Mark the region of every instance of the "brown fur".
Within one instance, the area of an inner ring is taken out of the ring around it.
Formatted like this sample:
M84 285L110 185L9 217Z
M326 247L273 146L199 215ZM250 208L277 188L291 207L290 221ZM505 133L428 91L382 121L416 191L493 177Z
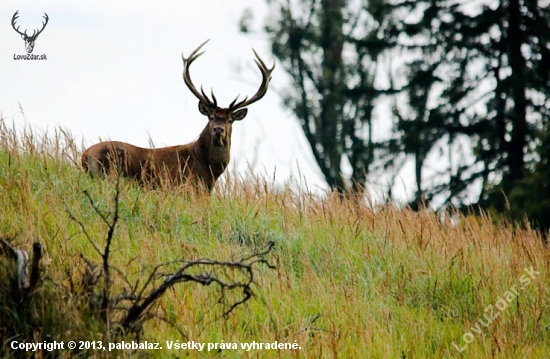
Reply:
M233 115L230 111L218 108L211 115L208 123L197 140L188 144L156 149L147 149L116 141L102 142L92 146L85 151L82 156L82 165L92 176L96 176L103 172L110 173L115 169L128 177L133 178L143 183L149 183L155 185L161 185L164 180L174 184L182 184L191 179L195 184L199 183L204 186L206 190L210 191L219 177L225 170L230 160L230 152Z
M199 111L208 118L208 123L196 141L188 144L156 149L146 149L122 142L112 141L98 143L85 150L82 155L82 167L93 176L112 173L114 170L130 178L156 186L166 183L179 185L189 183L196 187L201 187L210 192L216 181L228 166L230 155L232 125L234 121L242 120L247 114L246 106L260 99L265 95L273 67L269 70L256 53L256 62L262 74L263 79L259 91L250 99L236 103L237 99L232 102L228 108L221 108L217 106L216 99L212 93L212 101L202 91L198 92L193 85L189 76L189 66L201 54L196 52L206 44L206 41L187 58L182 57L184 64L183 78L190 91L199 99Z

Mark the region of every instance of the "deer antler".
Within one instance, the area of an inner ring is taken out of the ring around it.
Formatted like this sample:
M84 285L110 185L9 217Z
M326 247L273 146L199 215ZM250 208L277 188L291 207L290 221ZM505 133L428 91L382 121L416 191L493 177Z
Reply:
M12 26L16 32L25 37L31 39L36 37L43 31L47 24L49 20L49 16L45 13L44 17L46 22L41 22L44 24L43 25L42 29L38 30L33 30L33 34L30 36L28 36L27 31L26 29L24 33L23 33L19 30L20 26L19 25L16 29L16 21L19 16L18 13L18 9L14 15L13 14L12 21Z
M213 101L208 98L201 86L201 90L200 92L196 89L191 80L189 72L189 68L193 61L205 52L196 53L210 40L207 40L202 44L190 54L188 58L184 57L182 52L182 58L184 66L183 73L183 78L185 83L189 89L199 100L201 102L211 107L217 107L217 102L212 90L211 94Z
M45 22L41 22L43 23L43 26L41 30L39 30L35 35L36 30L33 30L33 35L30 37L34 37L37 36L43 31L47 24L49 19L48 15L45 12L45 15L43 17L45 18Z
M234 101L230 104L229 109L233 111L239 108L245 107L259 100L267 93L268 85L271 79L271 74L275 67L275 62L271 69L268 68L256 52L254 49L253 51L256 57L255 61L262 74L262 82L256 94L251 98L247 100L247 96L242 102L236 103L239 96L236 97Z
M16 29L16 20L19 16L18 13L18 9L13 16L12 19L12 26L15 31L21 35L27 36L25 31L25 33L20 32L19 29L20 26L19 25Z

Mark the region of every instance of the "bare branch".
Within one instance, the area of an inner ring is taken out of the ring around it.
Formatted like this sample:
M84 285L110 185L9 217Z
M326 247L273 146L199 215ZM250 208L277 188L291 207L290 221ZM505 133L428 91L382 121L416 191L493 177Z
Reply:
M109 263L112 244L117 223L119 219L120 181L121 174L119 171L113 202L112 220L100 210L89 194L85 192L90 204L96 212L108 226L108 231L105 246L102 253L96 243L92 241L82 222L78 220L68 211L71 218L79 224L89 241L101 255L102 261L101 267L96 266L82 256L86 266L82 282L86 286L86 290L92 297L91 303L94 310L98 310L101 318L108 327L108 331L116 336L131 333L138 334L142 329L142 323L154 314L149 313L150 308L158 301L166 291L179 283L193 282L205 285L217 284L221 293L218 302L225 306L223 313L225 318L239 306L249 300L253 296L252 287L254 280L254 270L257 265L264 264L271 268L275 268L265 257L274 247L274 242L269 242L265 249L244 257L238 261L221 261L206 259L200 259L192 261L177 260L156 265L141 286L139 278L133 286L128 279L127 274L113 266ZM124 287L117 294L112 286L113 282L111 277L113 273L125 282ZM236 289L243 291L240 297L227 303L226 296L227 291ZM126 315L115 323L112 311L126 311ZM241 279L231 279L234 273L229 273L229 269L237 271ZM99 283L103 283L99 296L94 288ZM175 271L166 270L169 266L176 267ZM222 276L216 276L215 270L221 271ZM206 270L201 273L196 273L197 268ZM99 282L99 278L103 273L103 281ZM113 333L110 328L116 328ZM128 306L120 305L122 302Z
M71 212L66 209L66 211L68 214L70 219L79 225L82 231L88 240L92 245L98 254L102 256L103 254L97 244L93 241L91 237L87 231L86 228L83 223L74 216Z
M106 241L104 252L102 257L103 261L104 282L103 293L102 306L101 306L103 315L106 322L108 322L108 314L110 302L109 295L110 297L110 287L111 283L109 262L109 258L111 245L115 230L115 228L119 218L119 207L120 185L120 179L122 174L120 171L117 175L117 179L114 200L114 210L112 222L109 225L109 229Z
M140 326L136 324L141 321L148 310L168 289L179 283L186 282L193 282L205 285L209 285L216 283L220 286L221 296L218 302L223 302L225 298L225 291L238 288L242 288L243 297L230 305L224 312L222 316L227 317L235 308L249 300L252 296L251 286L254 282L253 278L253 267L259 263L264 263L270 268L275 268L264 258L274 247L274 242L269 242L265 250L251 255L238 262L228 262L203 259L187 262L182 266L173 274L166 279L159 287L152 289L146 297L142 296L148 286L152 283L159 269L169 264L174 264L174 262L159 265L154 268L134 305L129 308L126 316L121 322L120 327L122 331L133 330L131 329ZM244 282L227 282L212 275L203 273L194 275L185 272L191 268L201 266L238 269L248 277Z

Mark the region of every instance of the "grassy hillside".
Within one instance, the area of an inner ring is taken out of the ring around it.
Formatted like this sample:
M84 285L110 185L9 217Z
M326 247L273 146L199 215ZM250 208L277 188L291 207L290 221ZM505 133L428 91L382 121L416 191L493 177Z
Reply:
M90 292L90 268L81 255L100 273L101 259L92 242L103 251L114 209L115 179L92 180L74 163L79 154L69 135L62 132L40 135L29 130L15 137L14 131L2 128L0 143L0 236L14 246L32 253L32 243L39 242L44 250L39 289L30 299L16 304L8 281L9 263L4 259L0 268L0 357L25 356L23 351L10 349L11 341L101 341L103 345L124 341L159 342L163 350L83 351L62 350L51 352L62 357L81 356L271 358L429 358L433 357L502 358L543 358L550 352L549 268L550 252L535 233L495 224L491 218L455 216L453 220L427 211L417 213L389 205L373 207L366 204L340 200L331 194L320 197L273 186L264 178L237 179L230 175L224 183L219 183L211 196L197 196L173 189L145 190L123 179L120 186L119 217L112 241L110 257L113 296L124 295L123 288L142 287L155 266L167 261L207 259L233 262L261 250L272 240L276 247L264 257L277 269L258 263L254 265L253 297L223 318L227 306L220 302L220 288L187 282L172 287L151 308L138 338L133 335L114 337L112 326L126 311L114 307L107 324L98 313L95 292L101 288L102 275ZM196 270L230 280L242 280L243 275L235 268L202 267ZM241 349L241 343L294 343L302 349ZM167 349L167 341L205 343L204 350ZM225 300L228 304L243 297L240 291L228 291ZM87 192L107 221L98 216L83 190ZM163 267L159 272L173 272L182 262ZM219 349L222 342L224 348L234 343L239 349ZM219 347L208 352L208 344Z

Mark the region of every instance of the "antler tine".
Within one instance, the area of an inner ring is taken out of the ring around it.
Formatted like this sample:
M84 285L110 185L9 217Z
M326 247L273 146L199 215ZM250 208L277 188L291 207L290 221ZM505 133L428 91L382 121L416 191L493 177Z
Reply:
M39 35L45 28L48 22L49 18L47 14L45 12L45 15L43 16L45 19L45 23L44 21L42 22L43 26L42 29L38 30L37 29L33 30L33 35L30 37L34 37Z
M23 33L19 31L20 26L19 25L16 29L16 21L19 16L18 13L18 9L13 16L12 19L12 26L16 32L20 34L20 35L24 35Z
M235 104L239 96L232 102L229 108L232 110L235 110L239 108L245 107L259 100L266 94L270 80L271 80L271 74L275 67L275 62L270 70L260 57L254 49L253 50L256 57L255 62L262 74L262 82L257 92L254 96L249 99L246 96L244 100Z
M212 101L210 100L201 87L201 92L198 91L193 84L189 74L189 70L190 66L193 62L195 60L205 52L198 52L206 43L211 40L208 39L197 48L190 54L188 58L184 57L182 52L182 58L184 67L183 72L183 78L185 83L189 89L199 100L201 102L210 106L216 106L216 100Z
M241 94L237 95L235 99L233 100L229 106L229 108L233 108L234 105L238 99L240 95ZM244 100L248 99L247 98L246 96Z
M215 97L213 92L213 88L211 88L211 95L215 106L217 105L217 101Z
M12 25L15 29L15 24L18 17L19 17L18 13L18 9L14 14L12 18Z
M41 33L43 31L47 24L49 20L49 18L47 14L45 12L45 15L43 17L45 18L45 22L43 22L43 26L41 30L38 32Z

